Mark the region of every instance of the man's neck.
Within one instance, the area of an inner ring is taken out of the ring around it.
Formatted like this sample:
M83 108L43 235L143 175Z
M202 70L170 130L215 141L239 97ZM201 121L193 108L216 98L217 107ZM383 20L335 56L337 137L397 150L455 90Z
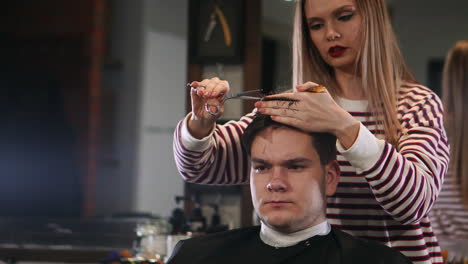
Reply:
M327 221L321 223L303 230L298 231L293 233L283 233L273 229L262 222L261 225L260 237L263 242L268 245L276 248L283 247L287 247L295 245L302 241L318 235L319 236L324 236L330 233L331 227Z

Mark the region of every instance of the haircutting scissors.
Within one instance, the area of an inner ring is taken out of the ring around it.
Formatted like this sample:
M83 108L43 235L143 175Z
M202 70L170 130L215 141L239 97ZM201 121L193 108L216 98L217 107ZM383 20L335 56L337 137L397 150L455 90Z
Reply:
M214 116L218 115L221 108L224 105L225 101L232 99L253 100L259 100L263 99L263 96L250 96L253 94L263 93L264 92L261 89L257 90L246 91L234 94L221 94L220 97L222 96L223 97L221 101L217 104L206 103L205 106L205 111ZM193 89L197 89L197 87L193 87L189 82L187 86L192 88ZM203 86L197 86L200 87L205 87Z

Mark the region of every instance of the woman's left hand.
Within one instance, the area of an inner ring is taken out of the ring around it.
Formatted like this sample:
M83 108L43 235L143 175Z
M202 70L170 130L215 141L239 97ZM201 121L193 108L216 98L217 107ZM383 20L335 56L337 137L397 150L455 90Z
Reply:
M257 102L255 105L260 113L271 116L273 120L285 124L310 132L326 132L334 134L339 139L341 144L346 148L350 147L354 142L359 132L359 126L360 122L353 117L345 110L340 107L326 90L321 92L308 92L313 87L319 86L315 83L311 82L306 83L297 87L297 92L291 92L268 96L269 99L278 98L288 98L292 102L280 100L262 101Z

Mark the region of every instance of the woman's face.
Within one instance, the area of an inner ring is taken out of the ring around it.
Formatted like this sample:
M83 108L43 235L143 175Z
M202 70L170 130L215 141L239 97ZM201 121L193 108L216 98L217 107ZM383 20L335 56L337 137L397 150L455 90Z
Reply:
M354 0L305 0L304 10L310 37L313 43L326 63L335 69L348 70L354 70L354 66L361 43L361 36L362 18L356 7Z

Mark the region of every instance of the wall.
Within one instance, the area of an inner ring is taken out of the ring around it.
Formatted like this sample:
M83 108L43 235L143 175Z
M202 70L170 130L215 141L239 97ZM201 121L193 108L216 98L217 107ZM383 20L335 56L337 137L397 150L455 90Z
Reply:
M447 0L443 1L435 0L425 0L397 1L393 0L392 5L395 28L404 55L411 69L415 74L418 81L427 85L427 63L432 58L443 58L454 43L459 39L468 38L468 1L462 0Z
M115 67L104 68L104 93L114 109L103 109L104 119L112 119L110 127L103 127L99 178L97 184L97 215L106 215L121 212L147 212L168 216L175 205L174 196L183 194L183 182L176 169L172 154L172 134L177 122L185 115L185 89L187 62L187 50L188 0L174 0L170 1L154 0L131 1L121 0L114 0L112 4L110 44L110 60L118 63Z
M262 17L262 34L266 37L275 41L275 49L274 59L275 63L273 71L274 71L274 76L263 76L263 78L271 78L274 88L280 90L292 89L291 82L292 67L291 54L292 22L294 15L295 1L278 1L262 0L262 8L263 12Z
M185 116L185 103L187 67L187 48L188 0L174 0L170 1L156 0L145 0L143 6L143 29L144 53L142 75L142 86L140 110L140 116L141 120L138 129L139 136L137 161L135 197L135 209L139 211L148 211L165 216L170 215L171 211L175 205L174 195L183 195L183 182L177 171L173 160L172 139L174 129L178 121Z
M104 67L103 72L103 120L106 124L102 127L101 138L99 169L97 183L96 214L101 215L108 215L113 213L134 211L134 197L138 135L139 116L140 112L138 106L140 102L142 77L143 39L143 1L113 0L110 10L108 44L108 53L106 61L117 65Z

